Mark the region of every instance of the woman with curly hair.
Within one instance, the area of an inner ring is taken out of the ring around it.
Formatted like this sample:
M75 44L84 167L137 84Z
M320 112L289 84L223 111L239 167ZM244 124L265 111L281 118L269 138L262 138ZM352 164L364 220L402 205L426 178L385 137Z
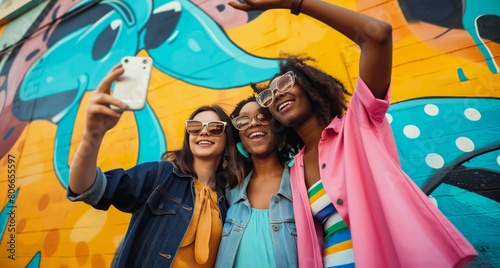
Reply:
M421 267L462 267L478 254L465 238L401 169L397 150L391 128L385 117L388 108L392 65L392 29L389 24L359 13L319 0L244 0L231 3L233 7L243 10L289 8L293 14L303 13L322 22L349 38L359 46L361 51L356 89L347 106L346 96L348 92L341 82L310 64L310 58L300 56L283 58L280 65L280 71L265 89L258 90L257 100L262 107L268 107L273 116L285 126L293 128L305 145L294 158L295 163L290 170L290 177L298 239L299 266L304 267Z

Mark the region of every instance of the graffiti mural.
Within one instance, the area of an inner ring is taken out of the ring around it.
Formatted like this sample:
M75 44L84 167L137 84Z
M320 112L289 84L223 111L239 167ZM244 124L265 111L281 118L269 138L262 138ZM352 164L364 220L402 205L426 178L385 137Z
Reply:
M243 12L227 6L228 0L205 1L197 0L159 0L137 1L128 0L76 1L50 0L43 3L0 29L0 267L109 267L126 230L130 216L116 210L98 211L84 204L71 203L65 197L71 161L82 134L86 102L90 93L109 70L124 56L138 55L152 57L154 65L147 105L144 110L125 113L119 123L105 138L97 161L104 170L158 160L163 151L181 147L184 121L197 106L219 102L229 113L237 102L251 93L250 83L265 81L275 74L280 52L307 53L318 60L318 65L340 79L352 90L358 72L356 63L360 51L347 39L303 15L293 16L286 10ZM393 129L404 170L425 192L435 197L439 208L463 233L481 254L471 266L491 267L500 266L500 230L500 142L500 80L498 63L500 59L500 2L493 0L448 0L430 1L408 0L355 0L344 2L345 7L358 10L391 23L394 29L394 71L390 109L386 115Z

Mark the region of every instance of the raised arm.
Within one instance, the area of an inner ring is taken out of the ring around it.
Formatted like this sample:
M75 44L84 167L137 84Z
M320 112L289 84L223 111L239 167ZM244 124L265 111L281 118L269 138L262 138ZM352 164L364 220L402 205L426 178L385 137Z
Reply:
M370 89L375 97L382 99L386 96L387 90L390 83L392 66L392 27L387 23L354 11L319 0L302 0L300 7L300 12L310 16L328 25L353 41L361 48L360 67L360 76ZM229 4L235 8L242 10L268 9L281 8L290 9L292 6L292 1L300 2L300 0L241 0L245 3L230 2Z
M110 90L112 82L116 80L124 71L121 65L116 65L103 80L98 87L92 94L87 106L85 130L83 136L70 167L70 175L69 186L72 192L78 195L88 190L94 182L96 174L97 157L100 146L106 132L115 126L121 116L122 112L113 110L109 107L112 104L124 109L128 106L110 95Z

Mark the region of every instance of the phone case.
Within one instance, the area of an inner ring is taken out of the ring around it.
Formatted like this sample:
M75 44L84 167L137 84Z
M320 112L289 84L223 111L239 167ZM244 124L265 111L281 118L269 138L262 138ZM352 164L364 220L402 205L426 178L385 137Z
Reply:
M123 75L118 78L113 89L113 96L125 103L129 106L128 110L140 110L145 106L152 68L153 62L151 58L145 57L124 57L121 62L122 65L125 71ZM120 108L112 106L113 109L118 109Z

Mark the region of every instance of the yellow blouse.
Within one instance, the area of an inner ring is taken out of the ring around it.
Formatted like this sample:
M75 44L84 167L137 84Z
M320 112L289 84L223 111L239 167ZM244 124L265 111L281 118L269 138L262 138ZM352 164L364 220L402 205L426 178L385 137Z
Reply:
M173 267L214 267L217 255L219 245L222 233L222 223L217 202L217 193L196 179L194 180L195 196L195 202L193 216L177 254L172 264Z

